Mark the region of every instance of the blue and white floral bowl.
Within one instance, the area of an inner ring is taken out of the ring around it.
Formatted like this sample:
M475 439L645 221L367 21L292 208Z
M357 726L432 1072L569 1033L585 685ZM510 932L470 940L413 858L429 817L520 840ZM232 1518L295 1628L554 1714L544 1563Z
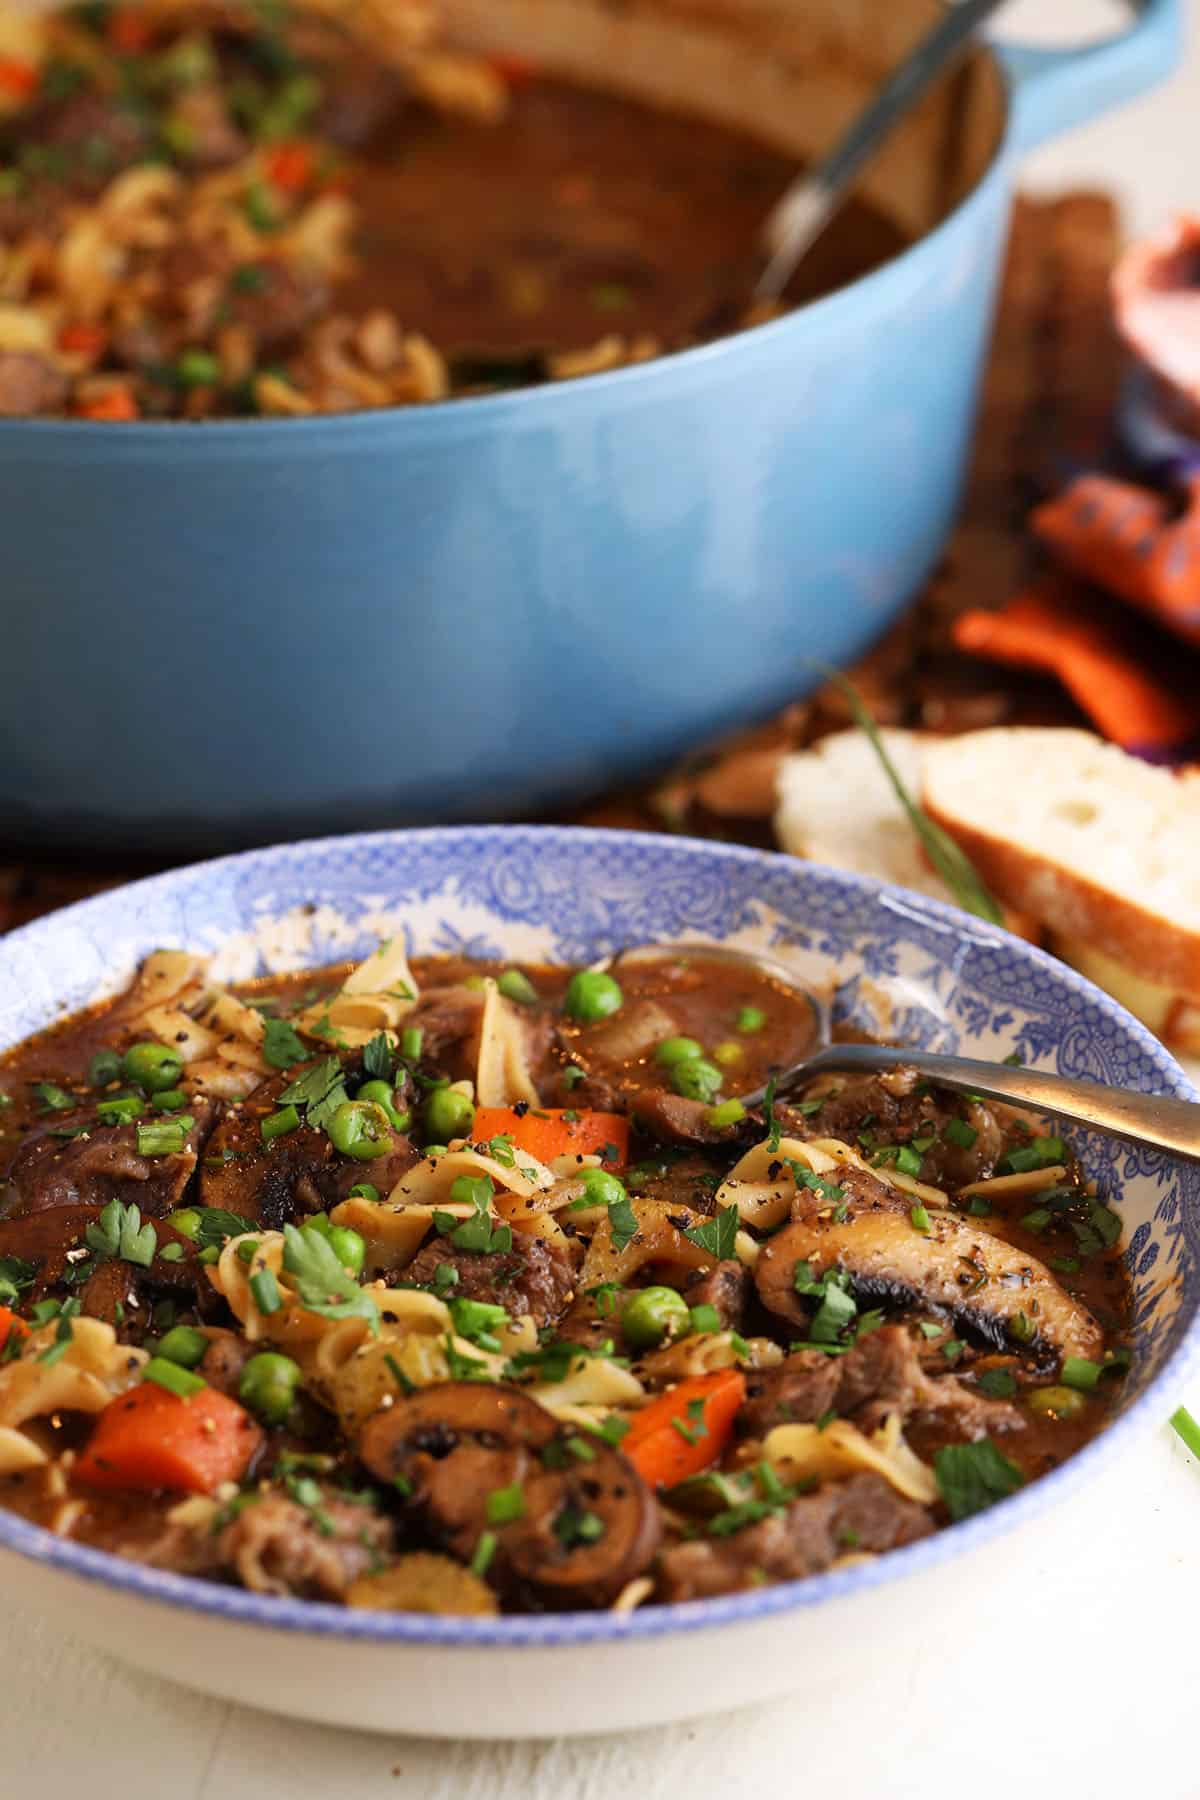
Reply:
M368 1729L462 1737L518 1737L652 1725L802 1689L804 1706L853 1683L877 1694L904 1664L915 1634L941 1634L957 1656L996 1648L1023 1582L1045 1604L1048 1581L1089 1578L1071 1563L1072 1520L1053 1504L1079 1493L1108 1457L1169 1414L1200 1343L1200 1167L1093 1138L1079 1140L1085 1163L1120 1210L1136 1296L1137 1346L1122 1413L1106 1433L1060 1469L985 1514L889 1556L803 1582L686 1606L648 1606L626 1617L586 1614L480 1620L352 1613L325 1604L271 1599L137 1566L61 1539L0 1511L0 1561L8 1600L59 1620L154 1674L279 1712ZM0 941L0 1045L7 1045L124 983L138 958L162 944L212 951L226 977L295 968L366 953L383 936L402 928L413 951L587 962L629 943L689 937L764 948L816 981L833 976L839 1013L870 1026L885 1008L900 1041L1000 1058L1017 1049L1028 1063L1146 1091L1196 1097L1178 1066L1141 1025L1087 981L1023 942L935 902L847 874L737 847L635 834L524 827L364 834L252 852L153 878L67 909Z

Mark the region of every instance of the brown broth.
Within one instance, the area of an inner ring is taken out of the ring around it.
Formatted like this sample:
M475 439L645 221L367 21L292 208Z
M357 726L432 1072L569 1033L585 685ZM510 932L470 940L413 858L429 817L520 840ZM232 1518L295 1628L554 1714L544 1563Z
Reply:
M600 90L542 79L514 89L509 116L496 125L474 127L411 107L356 170L352 190L362 210L358 272L339 292L348 307L389 306L404 323L451 353L508 356L585 347L607 333L648 334L668 347L730 327L750 300L763 263L759 235L768 210L798 170L794 160L751 137L690 116L661 111ZM887 216L863 200L851 200L808 255L787 298L794 304L834 290L900 252L907 239Z

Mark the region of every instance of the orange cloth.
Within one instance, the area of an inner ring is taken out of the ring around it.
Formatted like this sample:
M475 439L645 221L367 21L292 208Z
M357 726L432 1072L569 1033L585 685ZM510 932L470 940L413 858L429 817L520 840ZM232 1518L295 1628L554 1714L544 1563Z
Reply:
M1106 612L1103 600L1051 576L1015 597L1000 612L970 611L960 615L953 628L954 643L965 652L1055 675L1104 736L1128 750L1146 756L1166 758L1193 752L1200 737L1200 664L1186 650L1167 668L1133 621Z
M1102 475L1078 477L1060 496L1035 508L1031 521L1034 533L1059 563L1150 614L1176 635L1200 646L1200 477L1198 473L1187 480L1183 511L1155 492Z

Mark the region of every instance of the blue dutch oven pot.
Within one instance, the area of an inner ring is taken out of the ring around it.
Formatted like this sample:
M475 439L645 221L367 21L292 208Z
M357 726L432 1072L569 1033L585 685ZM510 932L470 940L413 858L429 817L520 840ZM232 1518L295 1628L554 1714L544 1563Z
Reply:
M1006 233L1014 169L1026 148L1146 88L1173 66L1181 39L1180 0L1147 0L1124 36L1073 50L996 49L1008 97L996 152L966 198L934 229L877 272L777 322L635 368L550 387L426 407L305 420L132 424L14 421L0 424L0 569L6 676L0 720L0 831L10 843L156 853L395 822L516 815L592 792L802 692L812 660L843 663L868 645L928 575L955 514Z

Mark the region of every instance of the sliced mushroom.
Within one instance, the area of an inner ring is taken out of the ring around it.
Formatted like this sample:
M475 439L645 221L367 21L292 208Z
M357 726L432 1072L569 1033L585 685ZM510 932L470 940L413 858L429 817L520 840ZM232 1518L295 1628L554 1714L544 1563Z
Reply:
M555 1438L558 1427L553 1415L516 1389L479 1382L432 1383L368 1419L359 1438L359 1457L374 1476L389 1484L397 1484L436 1540L464 1560L472 1556L487 1521L487 1500L492 1491L524 1483L538 1465L535 1455Z
M586 1439L586 1448L594 1450L594 1459L561 1469L540 1469L525 1486L525 1516L504 1535L505 1565L519 1584L536 1594L543 1605L603 1607L612 1603L626 1585L646 1569L658 1549L662 1526L655 1498L633 1466L618 1450Z
M428 1385L368 1420L359 1439L359 1456L374 1476L400 1488L412 1510L440 1545L465 1561L475 1553L484 1530L493 1530L498 1545L488 1578L551 1606L604 1606L651 1561L659 1543L659 1517L653 1495L624 1456L600 1440L563 1429L551 1413L520 1391L485 1383L453 1382ZM519 1517L489 1518L488 1497L500 1489L520 1491Z
M955 1319L997 1345L1035 1340L1063 1355L1095 1359L1103 1352L1103 1331L1087 1309L1068 1295L1039 1260L998 1238L941 1213L932 1215L929 1233L917 1232L905 1214L880 1210L861 1214L843 1222L798 1220L764 1244L754 1273L762 1302L777 1315L799 1322L804 1315L793 1285L796 1263L807 1262L816 1276L832 1266L846 1269L860 1294L909 1304L915 1299L949 1310Z

